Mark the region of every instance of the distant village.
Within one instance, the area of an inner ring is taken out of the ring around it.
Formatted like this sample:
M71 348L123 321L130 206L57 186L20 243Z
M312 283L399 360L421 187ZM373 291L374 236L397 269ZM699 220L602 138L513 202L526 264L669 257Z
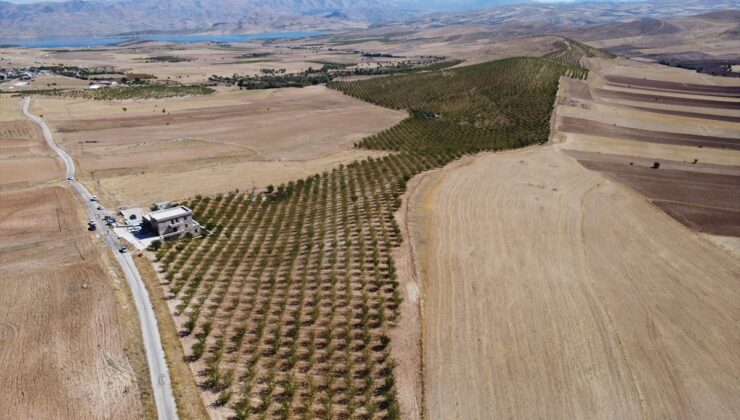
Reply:
M84 80L91 80L90 84L87 88L94 89L106 86L113 86L125 81L125 74L113 68L104 67L91 69L87 68L56 66L38 66L40 67L0 68L0 81L17 80L21 82L30 82L40 75L49 74L64 76Z

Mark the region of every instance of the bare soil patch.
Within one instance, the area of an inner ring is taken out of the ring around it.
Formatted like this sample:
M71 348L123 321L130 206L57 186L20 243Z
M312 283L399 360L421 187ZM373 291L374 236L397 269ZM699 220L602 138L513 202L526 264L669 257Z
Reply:
M607 124L583 118L567 117L565 116L560 119L559 131L564 132L568 132L584 134L598 133L600 136L623 139L643 141L656 143L686 145L700 147L709 147L736 150L740 150L740 139L669 132L665 132L624 127L612 124Z
M682 83L670 81L631 77L615 75L607 75L604 78L609 84L619 86L655 90L683 93L702 94L707 94L715 96L740 97L740 86L716 86L703 84L687 83Z
M619 161L624 162L637 162L643 159L648 161L651 167L654 161L664 162L693 162L697 159L697 164L719 165L729 169L738 168L734 166L740 157L740 152L729 150L710 148L701 148L678 145L663 144L621 139L617 139L595 135L567 133L559 133L554 137L562 142L562 148L570 154L583 152L591 155L586 159L595 160L600 160L592 155L618 155L630 158Z
M558 105L555 139L568 154L580 160L587 168L605 173L610 177L635 189L672 217L692 229L717 235L737 235L740 216L740 202L736 199L740 178L740 128L734 96L740 87L737 81L680 71L621 60L593 60L594 74L588 81L566 83L566 96ZM586 85L593 96L592 100L572 94L574 84ZM630 100L619 103L604 103L602 99L625 94L621 98ZM609 85L621 85L616 89L599 89L604 81ZM706 105L715 97L716 107ZM646 94L646 89L655 90L655 95ZM652 168L655 162L661 164L659 169ZM714 241L725 244L729 238Z
M727 115L720 115L678 110L664 109L649 107L629 106L630 108L653 113L657 113L676 116L704 119L733 122L740 123L740 117L736 117Z
M740 195L736 194L740 187L740 176L732 175L670 169L652 169L644 166L610 162L601 162L582 160L578 161L587 168L605 173L640 192L651 200L669 203L665 205L660 204L660 208L669 208L674 211L667 212L673 216L678 215L677 220L689 222L690 226L697 227L702 231L717 234L730 234L740 232ZM717 218L711 218L715 211Z
M45 181L59 177L64 172L58 161L50 157L36 157L38 158L16 159L17 158L4 159L0 158L0 186L20 183L25 186L28 183L33 183Z
M671 216L685 225L697 231L727 237L740 237L740 223L737 222L740 218L740 211L731 209L712 208L690 203L683 203L657 200L653 203Z
M671 96L650 94L634 92L619 91L597 88L593 89L600 97L621 100L627 100L660 104L680 105L684 106L725 109L729 109L736 110L740 109L740 103L727 101L703 99L699 99Z
M660 168L709 174L740 176L740 167L718 164L702 162L697 159L695 163L693 159L680 161L663 158L657 159L646 156L634 156L617 154L564 149L566 154L578 160L597 162L606 162L632 166L635 165L644 168L651 168L656 161L660 163Z

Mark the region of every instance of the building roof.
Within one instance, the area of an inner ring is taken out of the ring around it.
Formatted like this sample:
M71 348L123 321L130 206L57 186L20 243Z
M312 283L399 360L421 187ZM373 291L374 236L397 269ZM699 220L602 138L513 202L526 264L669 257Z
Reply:
M142 209L137 207L133 207L129 208L120 210L121 215L123 216L127 223L132 224L141 224L143 216Z
M167 209L155 211L148 214L151 219L159 222L169 220L180 217L190 216L192 213L190 209L184 206L178 206Z

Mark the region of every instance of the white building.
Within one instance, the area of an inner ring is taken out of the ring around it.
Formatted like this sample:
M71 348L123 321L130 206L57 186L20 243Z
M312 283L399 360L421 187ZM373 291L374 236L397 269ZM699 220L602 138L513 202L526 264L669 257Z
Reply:
M153 232L162 238L166 239L184 236L189 233L193 235L199 235L201 232L201 226L193 220L191 210L185 206L180 205L176 207L155 211L143 216L144 222Z

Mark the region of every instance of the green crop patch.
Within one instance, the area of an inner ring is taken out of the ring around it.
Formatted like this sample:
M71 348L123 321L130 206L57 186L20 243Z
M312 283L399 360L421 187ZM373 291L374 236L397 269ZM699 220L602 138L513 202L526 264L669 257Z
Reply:
M398 320L401 298L392 250L402 242L401 231L394 218L409 179L421 172L446 165L466 153L513 148L545 142L560 77L578 70L540 58L515 58L472 66L349 82L334 82L329 87L382 106L410 110L410 117L394 127L362 141L356 147L393 151L387 157L362 160L258 193L239 193L195 198L186 203L212 234L200 239L169 243L155 252L165 276L190 359L203 367L197 381L236 418L400 418L388 338Z
M477 65L417 74L379 78L361 81L332 83L328 86L353 96L385 107L410 110L413 116L387 131L363 140L360 145L368 148L419 153L423 152L474 153L484 150L514 147L546 141L549 133L549 121L553 98L556 93L560 75L577 74L582 69L557 64L538 58L513 58Z

